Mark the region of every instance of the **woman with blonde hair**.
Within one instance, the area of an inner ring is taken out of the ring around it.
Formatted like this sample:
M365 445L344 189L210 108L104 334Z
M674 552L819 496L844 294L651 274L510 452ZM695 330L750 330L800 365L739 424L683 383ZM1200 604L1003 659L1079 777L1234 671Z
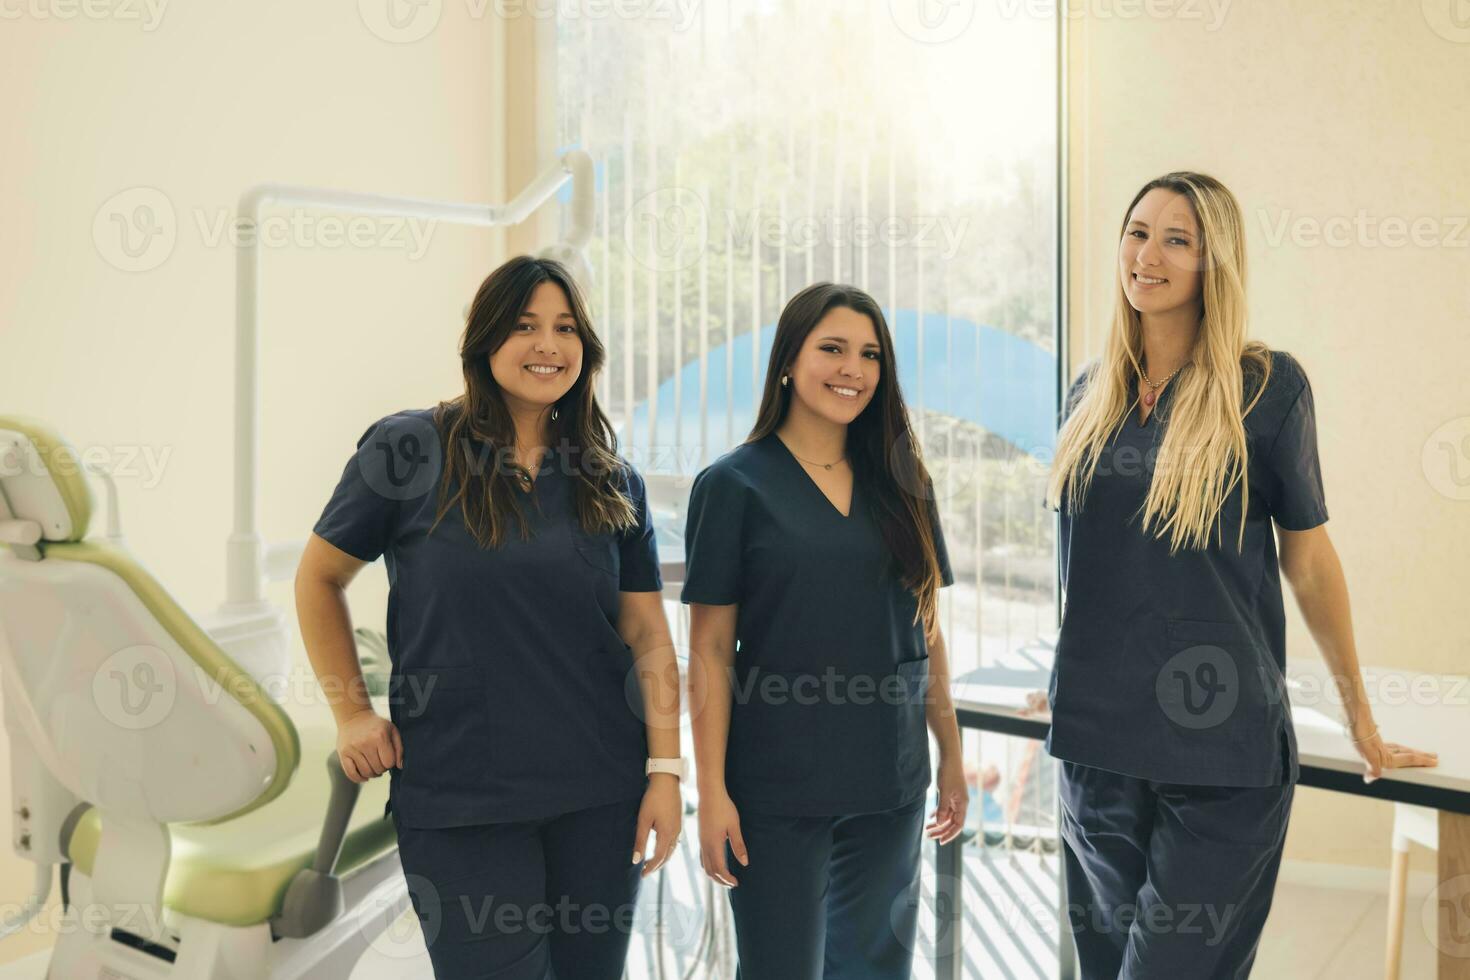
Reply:
M1085 980L1154 977L1247 977L1269 909L1299 768L1285 685L1285 621L1280 577L1284 576L1342 693L1350 738L1371 780L1387 768L1435 764L1435 756L1382 740L1358 669L1344 575L1324 525L1328 515L1317 453L1313 393L1304 369L1291 355L1246 338L1244 233L1239 204L1221 182L1202 174L1176 171L1148 182L1128 205L1120 238L1115 309L1103 356L1083 369L1068 393L1047 495L1048 505L1061 510L1059 542L1064 592L1063 620L1048 696L1053 717L1046 749L1060 761L1062 826L1070 922Z

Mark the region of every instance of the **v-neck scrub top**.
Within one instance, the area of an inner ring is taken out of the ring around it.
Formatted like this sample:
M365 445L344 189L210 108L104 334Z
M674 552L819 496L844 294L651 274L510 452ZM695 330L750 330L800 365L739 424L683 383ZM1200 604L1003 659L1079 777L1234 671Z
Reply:
M435 828L536 819L632 798L644 792L647 745L637 684L627 681L633 653L615 629L622 592L660 591L662 584L643 478L625 463L616 481L633 505L637 525L620 533L586 534L576 517L571 454L554 449L546 454L530 492L516 491L531 534L526 541L512 522L499 549L481 548L468 531L457 501L431 533L444 457L430 409L401 411L377 421L363 434L313 532L363 562L383 556L388 574L387 639L392 665L388 708L403 741L403 769L390 769L390 808L403 826Z
M686 572L681 601L713 605L738 603L725 783L735 804L776 815L835 816L893 809L923 797L931 780L924 704L929 682L928 653L922 623L914 624L918 598L900 583L898 570L856 478L847 517L837 509L774 433L729 451L697 475L692 487L686 527ZM931 522L944 586L954 582L937 514L931 506Z
M1182 784L1256 787L1297 782L1300 767L1285 686L1285 615L1272 520L1289 530L1307 530L1328 520L1317 446L1312 388L1301 366L1288 353L1274 351L1270 378L1257 404L1243 420L1247 438L1249 489L1243 550L1237 550L1242 500L1239 483L1228 498L1207 548L1169 553L1169 542L1141 529L1142 510L1172 408L1173 383L1166 386L1142 427L1136 403L1102 453L1092 485L1074 514L1063 501L1058 532L1065 606L1050 684L1052 723L1045 747L1056 758L1145 779ZM1243 407L1260 387L1260 372L1246 369ZM1072 385L1065 410L1068 415L1087 384L1087 370Z

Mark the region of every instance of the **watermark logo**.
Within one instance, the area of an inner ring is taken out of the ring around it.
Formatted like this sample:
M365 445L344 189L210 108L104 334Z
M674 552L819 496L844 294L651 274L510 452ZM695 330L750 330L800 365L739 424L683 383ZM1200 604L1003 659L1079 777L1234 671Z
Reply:
M1197 645L1176 653L1164 665L1156 676L1156 697L1166 716L1181 727L1196 730L1212 728L1226 721L1234 711L1239 699L1239 680L1237 666L1228 652L1216 646Z
M141 644L118 650L101 663L93 674L92 683L93 700L103 718L120 728L131 731L143 730L161 723L172 710L178 694L177 676L171 660L165 652L151 645Z
M438 432L431 420L406 415L378 426L356 457L361 474L370 488L387 499L402 501L421 497L435 486L440 475L442 459Z
M656 271L665 272L692 267L714 242L752 249L804 251L821 247L846 250L891 247L937 251L946 262L956 256L967 236L970 219L941 213L869 217L833 211L792 216L763 208L715 209L695 191L680 187L666 187L646 193L633 204L623 222L623 243L636 262Z
M1267 244L1274 248L1286 243L1299 248L1311 248L1324 245L1330 248L1465 248L1470 247L1470 216L1462 215L1378 215L1361 208L1351 214L1340 214L1323 217L1295 213L1290 208L1277 211L1262 208L1257 213Z
M20 19L70 21L80 18L95 21L140 22L142 32L149 33L155 31L162 19L169 0L0 0L0 20L16 21Z
M1470 874L1456 876L1438 884L1431 891L1421 906L1421 925L1430 942L1443 954L1456 958L1470 958Z
M464 0L464 16L473 23L492 17L503 22L525 18L566 23L609 19L663 21L676 33L689 30L701 13L701 4L696 0ZM422 40L438 28L443 18L443 0L358 0L360 19L371 33L388 43L407 44Z
M124 272L143 272L158 268L172 255L182 231L191 227L203 248L246 247L324 249L376 249L401 251L411 260L417 261L426 253L438 220L390 215L355 215L346 217L307 207L297 207L257 217L237 214L229 207L191 207L183 211L183 220L171 199L157 187L137 186L113 195L98 208L93 221L93 240L102 259Z
M1454 43L1463 44L1470 43L1470 0L1421 0L1421 10L1424 18L1430 29L1439 36Z
M121 191L105 201L95 214L93 224L93 240L104 261L125 272L140 272L152 270L163 264L173 252L178 236L177 217L172 203L162 191L154 187L140 186Z
M442 0L358 0L358 9L360 18L369 31L381 39L390 43L405 44L417 42L432 33L439 24L442 14Z
M634 203L623 223L623 238L629 253L641 264L656 271L665 272L688 268L698 261L709 245L709 213L704 201L697 193L686 188L673 187L659 189L642 196Z
M895 25L903 34L916 41L927 44L939 44L954 40L966 31L974 20L976 9L976 0L889 0L889 13Z
M1470 500L1470 415L1448 421L1432 432L1423 445L1421 463L1426 479L1435 490L1449 499L1462 501Z

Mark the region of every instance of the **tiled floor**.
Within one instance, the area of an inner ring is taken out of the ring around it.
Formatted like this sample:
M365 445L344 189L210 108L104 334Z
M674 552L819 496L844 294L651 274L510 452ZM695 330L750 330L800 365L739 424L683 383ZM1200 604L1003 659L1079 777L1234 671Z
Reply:
M1387 910L1386 893L1320 888L1294 883L1279 885L1258 956L1254 977L1289 980L1380 980L1384 975ZM1435 975L1437 953L1421 925L1418 913L1424 897L1409 895L1406 909L1401 976L1406 980L1431 980Z
M1284 881L1279 885L1253 977L1274 980L1376 980L1382 977L1387 898L1380 892L1324 888ZM1028 923L1045 920L1043 890L1054 871L1024 855L995 862L976 862L969 870L973 881L983 884L990 897L978 906L967 904L965 947L967 955L966 978L1023 980L1054 976L1055 963L1047 945ZM423 980L432 976L411 910L393 929L391 942L382 942L359 963L350 980ZM1434 951L1417 918L1421 898L1410 895L1406 920L1402 976L1407 980L1430 980L1434 975ZM692 917L675 917L666 923L666 978L684 977L700 940L701 922ZM629 980L655 980L651 967L652 934L644 934L631 948ZM0 980L37 980L45 974L43 955L0 967ZM672 909L694 898L690 888L700 885L693 877L682 875L667 882ZM928 980L933 977L932 963L922 954L916 958L914 980ZM696 971L699 980L727 980L731 974Z

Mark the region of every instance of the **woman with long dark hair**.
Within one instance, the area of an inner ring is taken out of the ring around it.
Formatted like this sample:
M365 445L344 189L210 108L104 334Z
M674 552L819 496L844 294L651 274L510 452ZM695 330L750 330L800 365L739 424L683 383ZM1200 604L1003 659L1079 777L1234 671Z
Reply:
M932 729L939 747L938 804L927 834L946 842L962 831L967 803L958 729L949 696L949 667L936 613L938 588L953 582L933 494L899 387L891 337L881 310L868 294L849 286L820 282L793 296L779 318L756 424L744 443L701 471L693 484L687 522L684 602L691 604L690 685L699 790L700 859L707 874L729 888L743 980L814 980L821 977L905 978L910 975L917 911L924 800L931 780L928 733Z
M1284 575L1341 690L1350 739L1372 779L1386 767L1435 765L1434 756L1382 740L1359 674L1343 573L1329 538L1311 384L1294 357L1246 338L1244 233L1239 204L1221 182L1202 174L1178 171L1145 183L1124 212L1119 244L1113 321L1103 355L1080 373L1068 394L1047 499L1062 511L1059 536L1065 604L1048 699L1053 716L1046 748L1061 761L1061 811L1069 912L1084 980L1248 976L1270 907L1299 767L1285 684Z
M474 299L460 345L464 394L435 408L395 412L368 427L316 525L297 574L297 609L307 651L323 687L346 695L333 700L342 768L355 782L390 774L390 797L404 870L437 977L617 980L622 976L639 881L666 861L680 830L678 687L655 693L653 683L677 677L644 481L616 452L615 437L593 391L605 354L574 281L559 263L519 256L488 275ZM387 635L392 664L389 720L376 713L365 694L343 590L362 566L383 555L389 576ZM651 828L659 850L644 860Z

